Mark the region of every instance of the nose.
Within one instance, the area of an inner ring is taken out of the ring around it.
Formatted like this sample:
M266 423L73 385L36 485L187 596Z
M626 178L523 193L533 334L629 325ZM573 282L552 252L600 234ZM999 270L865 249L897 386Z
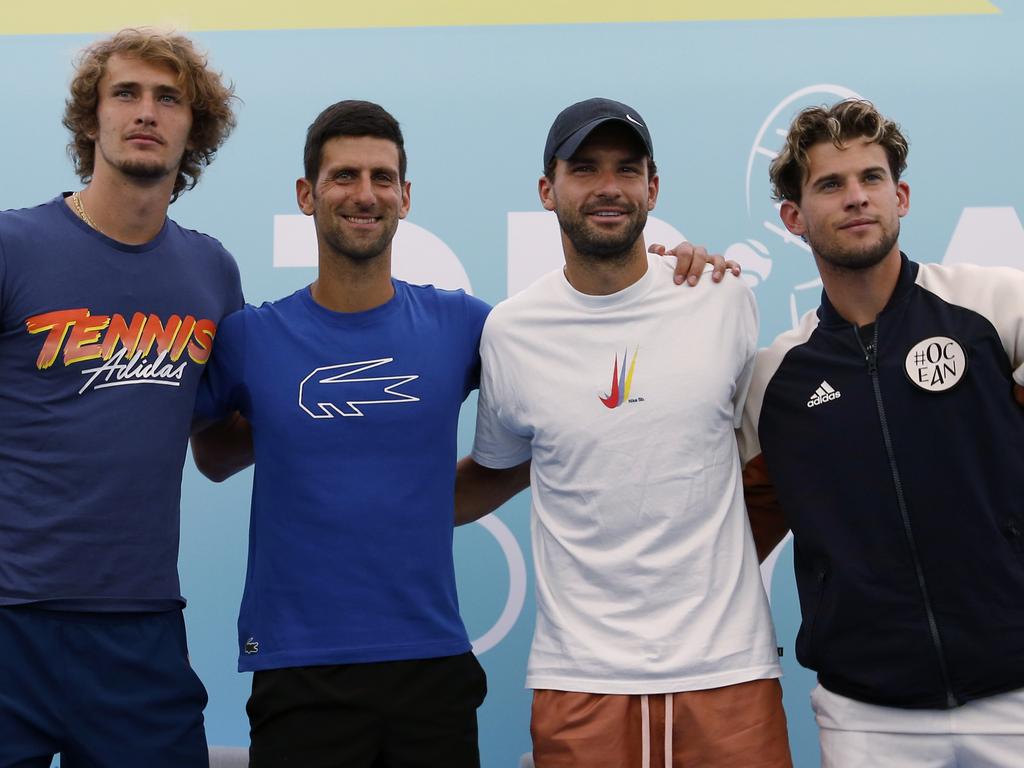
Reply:
M866 189L858 180L852 180L845 186L845 198L844 202L846 208L857 208L862 207L867 204L868 200Z
M156 121L156 97L151 93L147 91L142 94L138 101L138 113L134 122L145 125L154 125Z
M618 176L614 170L604 170L598 175L596 187L596 194L600 197L607 199L613 199L622 195L622 190Z
M376 201L376 197L374 193L372 180L369 174L360 174L358 179L352 192L354 201L360 206L364 208L372 208Z

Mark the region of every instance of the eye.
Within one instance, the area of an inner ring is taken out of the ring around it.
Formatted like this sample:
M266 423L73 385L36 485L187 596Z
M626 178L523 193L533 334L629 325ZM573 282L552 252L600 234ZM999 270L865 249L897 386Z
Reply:
M583 175L593 173L595 169L593 165L587 164L579 164L571 167L570 171L574 174L579 175Z
M879 182L884 180L884 177L882 173L877 171L868 172L865 176L865 180L871 182Z
M179 96L172 94L163 94L157 98L161 103L170 104L178 104L181 100Z
M380 184L389 185L393 182L393 178L391 174L383 172L376 172L373 177L374 181Z

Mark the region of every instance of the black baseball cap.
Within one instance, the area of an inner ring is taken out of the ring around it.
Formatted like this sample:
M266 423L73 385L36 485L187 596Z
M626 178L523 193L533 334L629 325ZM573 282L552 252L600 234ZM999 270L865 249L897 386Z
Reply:
M643 144L649 157L653 158L653 147L651 137L645 122L636 110L620 102L602 98L592 98L574 104L563 110L555 119L549 131L544 150L544 167L546 168L553 158L568 160L595 128L609 121L618 121L632 128Z

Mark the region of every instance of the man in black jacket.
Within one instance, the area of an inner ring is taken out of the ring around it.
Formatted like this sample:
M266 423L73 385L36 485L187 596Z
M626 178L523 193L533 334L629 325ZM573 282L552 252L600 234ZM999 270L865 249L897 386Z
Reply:
M898 127L865 101L848 100L830 107L804 109L792 123L785 148L771 166L771 179L785 227L809 243L824 286L821 306L759 354L740 438L748 500L760 556L768 554L789 528L794 533L794 561L803 621L797 640L797 659L819 674L812 701L821 732L822 764L828 766L1018 766L1024 753L1024 413L1024 302L1024 274L1016 270L914 263L899 251L900 219L909 212L910 188L900 177L906 166L907 143Z

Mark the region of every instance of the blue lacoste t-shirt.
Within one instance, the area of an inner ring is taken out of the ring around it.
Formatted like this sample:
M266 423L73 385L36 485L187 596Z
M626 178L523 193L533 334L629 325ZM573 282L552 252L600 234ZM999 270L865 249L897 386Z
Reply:
M238 408L252 423L256 463L252 500L248 567L239 620L240 670L253 670L305 665L427 658L464 653L470 646L458 609L452 551L457 425L460 405L479 382L479 338L489 306L461 291L447 291L393 280L395 295L387 304L362 313L336 313L316 304L307 287L280 301L244 309L223 321L215 355L197 403L201 415L216 416Z

